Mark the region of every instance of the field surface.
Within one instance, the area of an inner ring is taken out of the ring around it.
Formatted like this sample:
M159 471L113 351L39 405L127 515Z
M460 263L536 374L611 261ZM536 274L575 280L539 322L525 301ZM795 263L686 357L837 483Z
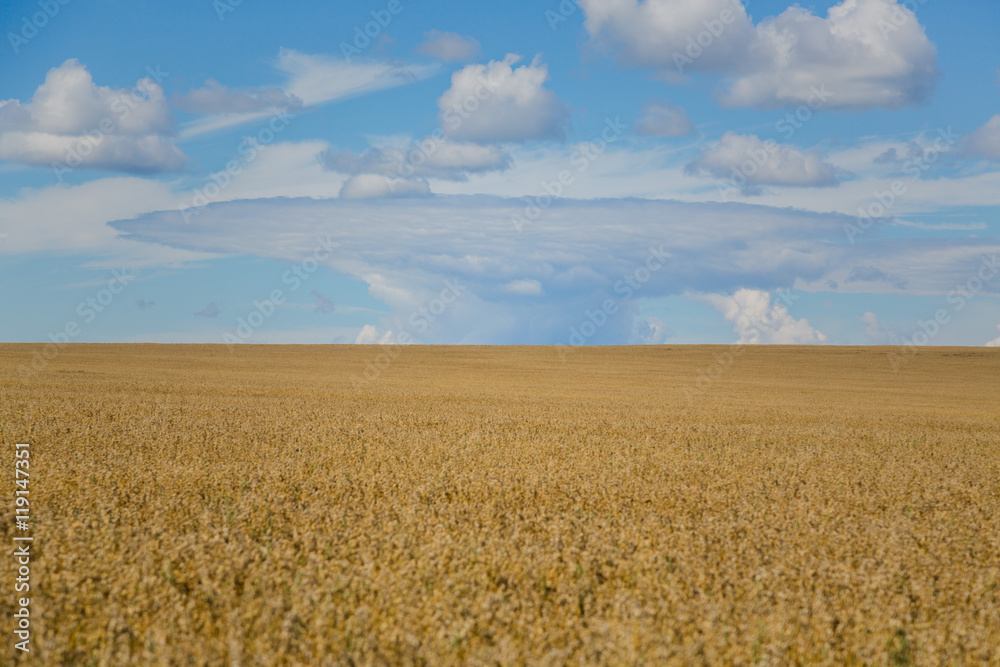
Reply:
M897 364L884 348L752 348L730 358L726 347L554 348L409 347L388 353L377 347L67 346L44 364L34 356L43 346L0 345L0 432L6 454L4 534L12 545L15 442L30 442L33 555L31 566L32 664L388 665L393 664L1000 664L1000 350L927 348ZM0 614L6 621L1 659L13 664L14 560L9 557Z

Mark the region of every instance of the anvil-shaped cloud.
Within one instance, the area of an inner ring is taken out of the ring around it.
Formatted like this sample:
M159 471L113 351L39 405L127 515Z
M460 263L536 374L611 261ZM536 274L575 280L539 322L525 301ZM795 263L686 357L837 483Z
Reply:
M977 239L966 241L876 240L848 245L843 226L855 221L845 216L740 204L685 203L659 200L559 200L526 205L526 201L482 196L444 196L427 198L368 201L296 199L237 201L210 205L187 223L178 211L164 211L113 224L129 238L198 251L265 256L296 263L319 255L331 269L367 282L372 295L386 302L394 313L379 324L382 329L400 331L453 280L462 286L462 296L412 336L420 342L513 343L566 343L571 328L610 298L616 300L619 312L588 342L621 343L630 341L640 299L683 294L732 294L741 289L861 290L848 279L858 266L876 266L893 280L862 285L866 292L945 293L976 268L983 254L1000 252L1000 244ZM663 264L634 286L627 281L654 256ZM529 285L534 289L511 289L511 285Z

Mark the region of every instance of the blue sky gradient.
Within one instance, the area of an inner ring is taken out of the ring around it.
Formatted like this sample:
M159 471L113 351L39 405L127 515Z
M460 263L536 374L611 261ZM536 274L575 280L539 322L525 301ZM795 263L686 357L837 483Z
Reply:
M411 0L344 3L195 1L127 3L114 0L15 1L0 5L0 306L0 342L47 342L75 321L77 342L342 343L410 342L516 344L794 343L799 344L906 344L943 310L948 321L916 342L937 345L1000 345L1000 270L993 271L1000 243L1000 65L995 44L1000 5L984 0L948 4L933 0L848 0L793 5L775 0L591 0L476 4ZM678 72L674 56L699 38L707 45ZM116 271L134 275L119 291L104 293ZM108 299L90 319L88 299ZM374 35L368 45L354 40L367 26Z

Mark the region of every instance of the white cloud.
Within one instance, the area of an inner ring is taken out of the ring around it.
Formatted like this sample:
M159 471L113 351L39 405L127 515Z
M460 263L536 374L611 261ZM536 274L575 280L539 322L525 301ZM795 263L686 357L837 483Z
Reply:
M372 345L376 344L381 345L386 345L392 343L392 331L388 331L381 335L377 328L373 325L368 324L363 327L355 339L355 344Z
M58 135L34 132L2 132L0 136L0 159L36 166L52 167L55 174L61 179L66 172L76 168L133 173L177 172L183 169L186 157L168 138L150 135L136 137L110 134L86 136Z
M660 319L656 317L648 317L637 320L630 343L634 344L655 345L659 345L665 342L675 334L670 327Z
M867 311L857 319L865 325L865 334L870 343L879 344L884 344L888 339L888 333L878 320L876 314L869 311Z
M906 191L897 198L890 213L896 216L926 214L951 208L963 208L973 206L994 206L1000 204L1000 171L972 172L950 177L925 178L914 181L911 176L900 177L898 173L878 178L856 178L843 181L837 187L782 189L767 190L755 196L754 203L768 206L801 208L805 210L839 212L856 217L859 209L867 210L876 202L875 193L884 193L902 180ZM832 154L825 159L839 170L843 168ZM674 196L690 199L690 195L679 193ZM716 200L719 196L714 190L711 194Z
M511 158L512 168L494 171L470 171L468 180L445 180L444 175L426 177L434 194L486 194L508 197L537 197L544 193L543 184L554 181L563 170L570 170L574 181L564 189L562 197L591 199L632 197L692 201L720 201L715 182L685 172L685 165L695 159L703 142L694 137L684 142L638 142L626 136L586 164L586 169L572 159L588 149L585 144L559 144L552 142L504 145L500 150ZM905 165L873 164L873 160L893 146L907 151L908 140L893 143L879 142L834 147L823 154L823 161L834 166L839 178L841 174L853 174L836 187L764 187L745 199L749 203L825 212L841 212L856 218L859 207L871 207L874 193L890 189ZM219 199L274 197L336 197L347 175L324 170L316 155L326 153L329 145L321 141L272 144L221 194ZM918 183L905 176L906 191L894 204L893 213L901 217L937 211L945 207L988 206L1000 204L1000 171L971 170L951 177L925 175ZM373 147L396 150L415 147L412 136L370 138ZM915 139L926 147L931 146L936 133ZM744 199L738 191L731 191L730 201ZM234 138L231 147L233 158L241 139Z
M866 108L897 108L922 102L929 97L937 78L936 49L927 37L916 16L905 6L893 0L845 0L829 10L827 18L820 18L799 7L792 7L774 19L762 22L757 28L757 39L749 52L756 70L748 74L742 73L723 98L729 105L758 107L795 105L809 102L813 89L825 86L834 94L826 104L832 107Z
M336 197L346 179L323 169L316 156L329 149L329 145L324 141L312 140L299 142L276 142L263 147L251 161L244 158L243 170L231 179L228 186L222 189L212 202L218 202L239 199L258 199L274 197L306 197L325 198ZM200 190L213 181L210 174L196 181ZM239 158L237 147L240 141L234 140L231 150L233 158ZM184 195L185 206L193 205L192 192Z
M302 100L275 87L244 90L234 90L220 84L213 79L209 79L204 87L192 90L185 94L174 96L171 101L180 110L198 113L242 113L284 109L294 110L302 106Z
M739 336L738 344L766 344L789 345L818 344L826 342L826 336L813 328L806 319L795 320L788 312L786 306L781 303L772 303L770 294L765 291L749 289L740 289L731 296L713 294L705 295L705 299L719 310L725 318L734 324L734 330Z
M81 168L142 173L181 171L187 157L170 141L172 119L161 86L151 78L140 79L133 89L116 89L95 85L89 71L74 58L48 71L44 82L35 92L30 102L22 104L17 100L0 101L0 159L38 166L60 165L57 171Z
M1000 347L1000 337L986 343L985 346L988 347ZM1000 330L1000 325L998 325L996 329Z
M688 168L691 173L703 173L719 178L755 185L774 185L804 187L828 186L837 184L834 166L824 162L818 152L803 152L791 146L780 144L770 140L763 141L754 135L739 135L728 131L714 148L703 150L697 159L690 163Z
M379 146L370 148L359 154L351 151L327 151L320 157L326 169L347 174L377 174L393 178L408 177L425 177L459 181L466 181L469 174L504 170L511 166L511 156L503 150L495 146L439 140L432 136L401 147L391 146Z
M516 280L506 284L503 288L503 291L512 294L527 296L539 296L544 294L544 290L541 283L536 280L529 279L527 280Z
M845 0L830 8L824 19L796 5L776 17L766 18L754 27L741 3L725 0L580 0L588 33L597 47L613 50L624 65L656 69L667 79L677 80L689 72L716 74L727 78L728 86L721 98L727 105L745 107L793 106L809 102L817 88L824 86L833 93L828 106L848 108L897 108L926 100L937 78L936 51L913 12L894 0Z
M479 197L437 197L405 200L261 200L215 204L187 222L174 210L114 223L129 239L150 241L191 250L209 248L298 262L311 251L320 237L340 244L327 264L334 271L367 282L371 295L387 303L392 312L378 323L379 330L408 331L420 342L459 343L565 343L571 328L609 297L619 298L621 310L590 342L627 343L633 335L639 299L622 299L614 286L645 263L651 247L662 246L673 255L668 268L655 272L637 295L647 298L684 293L694 286L700 291L720 291L748 284L765 290L792 283L799 275L818 281L841 250L807 242L825 230L827 235L842 233L837 218L755 207L632 201L561 201L546 210L538 221L518 235L510 219L524 210L524 201ZM409 318L439 296L447 280L455 280L468 289L424 330L414 330ZM538 292L544 284L540 294L512 294L510 290Z
M386 303L392 311L378 323L380 330L409 331L421 342L565 343L570 329L608 297L622 298L615 285L644 262L651 247L663 246L672 259L633 295L645 300L687 293L733 294L742 288L767 292L786 286L811 291L898 293L892 283L847 283L856 266L876 266L907 284L906 294L946 294L967 277L970 265L978 265L982 254L1000 252L1000 244L982 239L872 239L851 247L843 241L843 225L854 218L759 206L631 200L558 200L518 234L510 219L524 212L524 200L441 195L409 200L287 199L240 201L211 205L188 223L174 210L113 223L128 239L154 242L178 248L263 256L298 263L313 250L319 237L340 244L328 263L332 270L368 283L370 294ZM413 331L409 318L441 293L446 280L457 280L469 289L424 331ZM623 343L634 337L639 298L620 300L621 310L590 342ZM537 281L544 293L528 297L508 291L520 281ZM782 337L799 330L794 323L778 327Z
M428 169L457 170L469 172L478 172L500 170L506 169L511 163L511 158L506 152L494 146L484 146L479 144L450 142L446 141L440 144L427 154L424 164Z
M688 47L706 27L707 22L716 27L717 36L710 34L711 43L709 48L702 47L702 53L691 67L691 71L715 71L728 68L747 51L753 39L753 28L741 3L727 0L578 0L585 14L585 28L599 48L614 50L623 64L639 67L650 67L676 72L675 54L684 55Z
M8 232L0 247L0 256L46 253L51 255L80 254L85 253L113 267L164 264L177 264L218 256L215 252L188 251L121 239L116 230L107 224L110 220L129 219L152 211L175 208L178 202L168 185L159 181L134 177L113 177L93 180L79 185L55 185L42 188L21 190L16 197L0 198L0 228Z
M671 137L688 136L694 132L694 125L683 108L664 102L656 102L648 105L644 108L644 115L636 121L635 126L636 132L641 135Z
M275 66L287 76L287 81L283 88L285 92L298 98L308 107L379 90L417 82L428 77L437 71L437 65L401 65L386 63L357 61L349 63L345 60L324 55L313 55L282 48Z
M893 220L893 224L905 227L909 227L922 230L937 231L980 231L988 229L988 225L982 222L960 223L923 223L904 220L897 218Z
M561 171L569 169L575 179L562 196L574 198L622 198L631 197L708 202L721 200L716 183L686 172L685 166L698 157L697 151L705 143L694 136L679 147L667 142L637 142L627 137L611 146L588 165L586 170L577 170L571 158L586 146L548 143L505 146L517 167L501 172L483 173L467 182L443 181L430 183L435 194L487 194L512 197L536 197L544 193L541 184L555 180ZM790 207L819 212L838 212L856 218L859 208L868 209L874 201L874 193L891 189L894 182L902 180L907 191L894 202L892 213L900 217L925 214L950 208L1000 205L1000 170L972 170L935 172L935 166L923 173L918 181L913 180L913 164L873 164L874 159L895 145L905 155L909 141L894 142L861 140L858 144L838 145L822 152L822 162L832 166L840 182L836 187L787 187L755 186L745 197L735 190L727 193L729 200L783 208ZM933 158L931 150L938 132L916 135L926 154ZM718 183L729 183L729 174L719 179ZM946 160L942 155L935 164L945 166Z
M425 34L425 40L418 49L419 53L447 62L465 62L471 60L480 54L481 47L478 41L470 37L464 37L452 32L443 32L432 30Z
M171 248L122 240L107 222L115 220L128 219L156 210L168 210L191 206L193 193L176 189L179 184L144 178L115 176L91 180L79 185L56 185L34 189L23 189L14 196L0 199L0 229L10 234L0 246L0 255L46 252L51 253L87 253L97 257L122 258L145 264L185 262L218 255L214 254L180 252ZM329 147L324 141L310 141L297 143L275 143L268 146L220 191L213 203L242 199L278 197L337 197L344 179L323 169L315 155ZM211 179L203 178L188 184L200 188Z
M274 67L284 74L286 80L279 88L288 98L298 100L307 107L339 101L381 90L417 82L430 76L438 70L436 65L420 66L358 61L352 62L324 55L305 54L294 50L281 48ZM181 139L187 139L207 133L265 119L273 113L271 109L234 113L217 113L185 124L180 134ZM244 94L251 96L256 93L252 91Z
M345 182L339 194L342 199L370 199L396 197L423 197L431 195L429 186L424 179L392 179L379 174L362 173L352 177Z
M0 125L5 129L24 129L57 134L79 135L98 127L104 118L121 116L117 123L118 131L126 134L139 135L154 133L161 134L170 131L171 119L160 85L152 79L139 79L136 88L118 90L95 85L88 70L75 59L71 59L48 71L45 81L36 91L30 103L21 106L17 100L9 100L0 109Z
M452 75L452 85L438 101L441 124L446 134L455 140L487 143L541 139L563 139L569 112L554 93L543 86L549 75L547 68L536 57L532 64L513 67L522 57L509 53L502 61L491 61L486 65L469 65Z
M992 117L985 125L966 137L963 141L964 147L967 153L984 157L995 160L1000 160L1000 114Z
M990 257L1000 252L1000 244L997 239L961 235L952 239L942 237L936 238L910 239L892 236L849 247L860 252L840 255L836 267L831 268L820 282L803 278L795 283L794 288L810 291L825 291L832 289L840 293L894 294L947 296L968 282L970 267L979 266L985 257ZM987 281L983 292L994 294L1000 293L1000 284ZM879 267L877 273L870 271L876 263Z

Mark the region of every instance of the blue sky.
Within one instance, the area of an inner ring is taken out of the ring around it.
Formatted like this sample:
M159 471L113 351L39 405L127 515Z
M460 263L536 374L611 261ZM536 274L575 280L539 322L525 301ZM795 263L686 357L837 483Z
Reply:
M984 0L947 4L934 0L852 0L800 4L760 0L590 0L475 4L410 0L344 3L36 1L0 5L0 300L0 342L43 342L63 337L79 342L624 344L727 343L1000 345L1000 240L1000 64L995 47L1000 5Z

